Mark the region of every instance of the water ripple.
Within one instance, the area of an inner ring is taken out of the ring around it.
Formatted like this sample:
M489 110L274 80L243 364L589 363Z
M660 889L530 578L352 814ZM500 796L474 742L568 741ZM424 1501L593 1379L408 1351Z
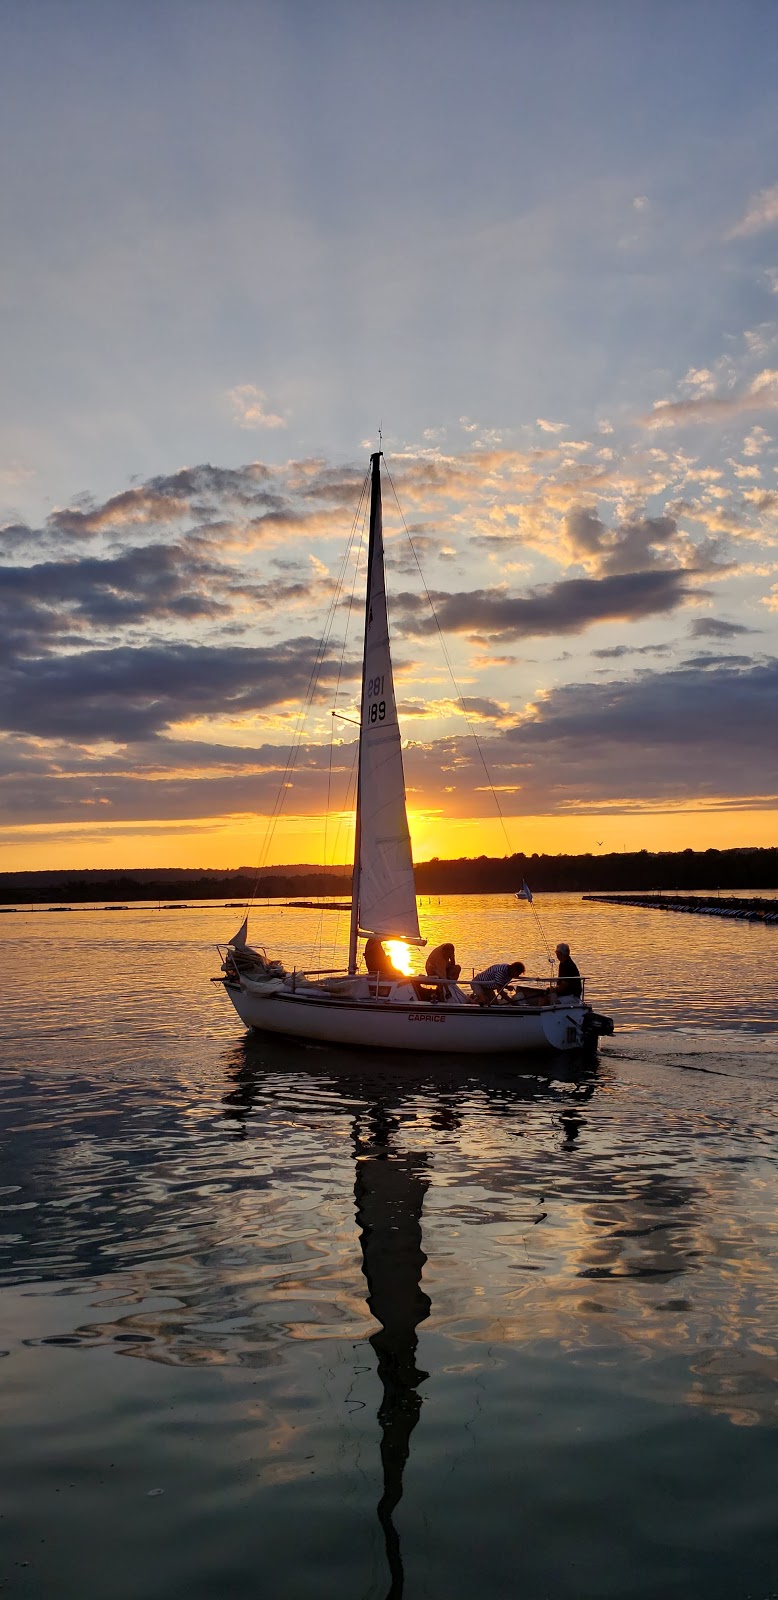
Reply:
M568 937L622 1026L594 1069L576 1061L494 1064L366 1057L243 1034L210 977L217 916L210 908L175 915L155 942L135 911L108 933L75 912L53 940L42 921L12 919L19 983L2 1020L6 1067L0 1078L3 1453L12 1561L32 1560L35 1592L91 1597L253 1595L259 1565L274 1592L328 1596L414 1593L457 1600L475 1592L636 1597L764 1593L775 1544L773 1509L753 1488L768 1479L778 1404L776 1231L775 987L764 942L775 930L665 919L659 942L646 915L549 896L550 932ZM519 946L515 908L470 903L433 909L446 932L456 911L467 962ZM753 964L769 973L754 1000Z

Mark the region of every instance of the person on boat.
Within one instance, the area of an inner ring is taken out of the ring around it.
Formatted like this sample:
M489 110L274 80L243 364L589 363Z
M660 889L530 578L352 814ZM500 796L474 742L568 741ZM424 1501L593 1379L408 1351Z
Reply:
M461 966L455 962L455 946L451 943L445 943L435 948L428 956L425 965L427 975L456 981L459 977L461 972Z
M368 974L388 979L402 979L405 975L395 968L380 939L376 937L370 937L366 942L363 955Z
M568 996L580 999L582 992L582 985L579 969L570 954L570 946L563 941L557 944L555 953L559 962L558 977L555 987L558 996Z
M512 963L495 963L474 976L470 986L474 997L479 1005L491 1005L498 994L501 1000L506 1001L510 998L504 990L511 979L521 977L525 971L525 964L519 960Z

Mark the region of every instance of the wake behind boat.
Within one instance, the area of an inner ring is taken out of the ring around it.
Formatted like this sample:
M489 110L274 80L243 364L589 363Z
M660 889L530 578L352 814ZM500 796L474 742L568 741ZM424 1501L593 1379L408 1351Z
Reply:
M384 939L418 947L427 943L420 933L408 823L401 740L396 708L386 602L380 469L381 451L371 455L371 490L357 779L355 845L347 970L288 972L281 961L248 944L248 917L229 943L222 965L224 987L242 1021L249 1027L298 1038L370 1048L491 1056L543 1049L572 1050L596 1043L600 1033L613 1031L611 1021L596 1014L584 999L585 981L525 980L513 985L495 1005L483 1002L483 990L457 979L359 973L359 940Z

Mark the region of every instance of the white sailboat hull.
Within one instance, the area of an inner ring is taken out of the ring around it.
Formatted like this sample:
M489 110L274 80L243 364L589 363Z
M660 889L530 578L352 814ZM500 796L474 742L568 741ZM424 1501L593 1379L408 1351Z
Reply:
M585 1042L585 1021L591 1014L590 1008L576 999L540 1008L529 1008L498 1005L484 1008L459 1005L337 1000L287 992L259 995L236 984L225 983L225 989L245 1026L301 1039L369 1048L487 1056L544 1050L565 1051L580 1049Z

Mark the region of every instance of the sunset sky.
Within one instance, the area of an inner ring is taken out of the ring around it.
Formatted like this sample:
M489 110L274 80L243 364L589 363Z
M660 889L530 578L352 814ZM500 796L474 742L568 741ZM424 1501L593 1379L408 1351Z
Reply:
M380 425L388 468L507 824L503 833L390 489L385 490L388 583L415 856L775 844L778 779L778 9L764 0L618 0L395 4L30 0L0 5L3 387L0 396L0 867L238 866L259 860ZM341 605L268 861L347 860L353 745L357 686L360 619Z

